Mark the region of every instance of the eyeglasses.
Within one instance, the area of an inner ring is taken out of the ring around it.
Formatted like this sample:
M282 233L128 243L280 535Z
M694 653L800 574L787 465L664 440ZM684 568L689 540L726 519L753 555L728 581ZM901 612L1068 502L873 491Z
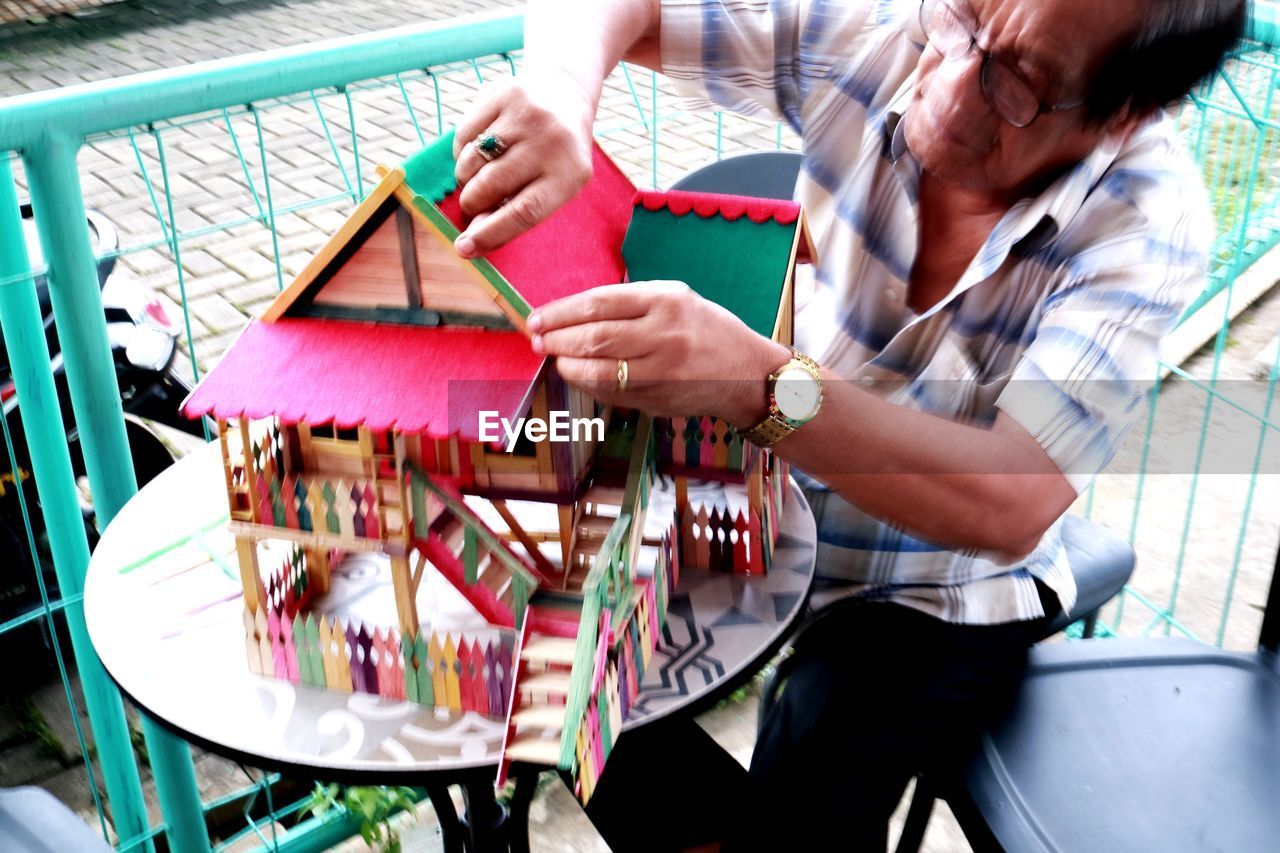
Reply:
M955 6L947 0L922 0L920 8L920 23L927 39L942 56L949 60L964 58L976 47L982 55L980 78L984 98L1002 119L1015 127L1022 128L1032 124L1041 114L1075 109L1084 105L1086 100L1046 105L1023 76L977 44L977 17L964 0L955 0Z

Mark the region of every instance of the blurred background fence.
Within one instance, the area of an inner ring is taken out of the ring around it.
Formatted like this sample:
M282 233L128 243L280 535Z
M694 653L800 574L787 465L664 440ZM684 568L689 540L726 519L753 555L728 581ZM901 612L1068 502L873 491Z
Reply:
M319 849L354 828L341 814L305 821L298 789L281 802L279 777L243 770L241 782L212 796L183 743L146 721L135 727L88 645L78 596L95 527L82 519L89 495L98 526L105 525L134 490L118 388L112 371L97 275L99 262L113 257L115 274L157 295L153 310L181 327L183 370L193 382L214 363L242 326L286 284L373 184L375 164L398 162L453 125L482 85L519 72L520 17L504 12L0 100L0 317L15 384L4 390L9 499L17 501L19 522L0 532L6 577L27 590L29 604L0 615L0 645L22 635L65 700L95 807L87 815L119 848L205 849L209 823L215 848ZM1276 19L1267 4L1257 7L1250 40L1179 112L1186 145L1202 166L1218 222L1211 278L1166 353L1142 419L1115 465L1082 498L1076 510L1130 537L1139 553L1137 573L1122 597L1104 611L1101 630L1108 634L1182 633L1236 648L1250 647L1256 638L1280 529L1280 496L1274 403L1279 347L1264 348L1280 324L1280 303L1267 295L1280 274L1268 253L1280 239ZM639 186L662 186L711 159L759 149L798 147L796 136L782 126L734 116L686 113L661 77L625 67L610 78L596 129L601 142ZM33 283L48 277L72 410L60 411ZM119 243L94 244L85 223L84 203L108 219ZM20 220L18 202L32 200L35 225ZM79 424L75 448L63 441L70 416Z

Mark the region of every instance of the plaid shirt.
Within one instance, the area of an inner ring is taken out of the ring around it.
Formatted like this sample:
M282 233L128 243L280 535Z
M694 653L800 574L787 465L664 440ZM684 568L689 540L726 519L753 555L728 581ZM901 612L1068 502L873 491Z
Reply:
M902 121L924 42L914 0L663 0L662 67L684 95L704 105L784 120L803 136L804 164L796 193L809 217L821 263L797 282L796 344L838 375L867 382L867 389L899 404L958 421L987 425L1003 410L1035 438L1079 493L1109 461L1142 410L1143 384L1154 378L1159 342L1204 285L1212 223L1200 175L1179 145L1169 117L1155 118L1122 145L1101 146L1037 196L1022 199L1004 215L947 297L919 316L905 303L916 250L918 165L905 146ZM819 525L817 604L846 594L893 600L957 623L992 624L1043 615L1033 578L1046 582L1068 610L1077 594L1056 523L1029 556L1011 565L982 552L946 550L869 516L817 482L803 477Z

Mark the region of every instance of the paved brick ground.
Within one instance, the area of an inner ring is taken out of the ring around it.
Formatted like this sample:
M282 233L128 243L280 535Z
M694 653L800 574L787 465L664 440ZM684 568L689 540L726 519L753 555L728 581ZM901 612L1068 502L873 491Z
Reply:
M517 0L486 0L483 4L461 0L181 0L126 0L70 16L57 16L38 24L18 23L0 27L0 95L44 89L156 68L173 66L385 28L423 20L438 20L500 7L521 5Z
M0 0L0 23L43 23L48 17L62 14L79 15L93 12L97 8L112 2L119 2L119 0Z

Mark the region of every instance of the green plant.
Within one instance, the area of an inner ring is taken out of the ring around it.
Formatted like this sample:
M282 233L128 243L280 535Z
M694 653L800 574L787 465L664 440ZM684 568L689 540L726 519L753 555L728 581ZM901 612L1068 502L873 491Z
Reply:
M19 709L19 733L25 739L32 740L39 744L40 752L64 765L68 763L66 748L48 724L42 712L28 699L23 699Z
M144 735L142 731L140 722L132 719L128 721L128 727L131 745L138 760L144 764L149 765L149 754Z
M360 821L359 833L369 848L386 853L400 853L402 848L399 833L391 823L391 817L401 810L412 813L417 801L413 789L407 787L347 786L317 784L304 807L313 817L320 817L337 808L341 808Z

